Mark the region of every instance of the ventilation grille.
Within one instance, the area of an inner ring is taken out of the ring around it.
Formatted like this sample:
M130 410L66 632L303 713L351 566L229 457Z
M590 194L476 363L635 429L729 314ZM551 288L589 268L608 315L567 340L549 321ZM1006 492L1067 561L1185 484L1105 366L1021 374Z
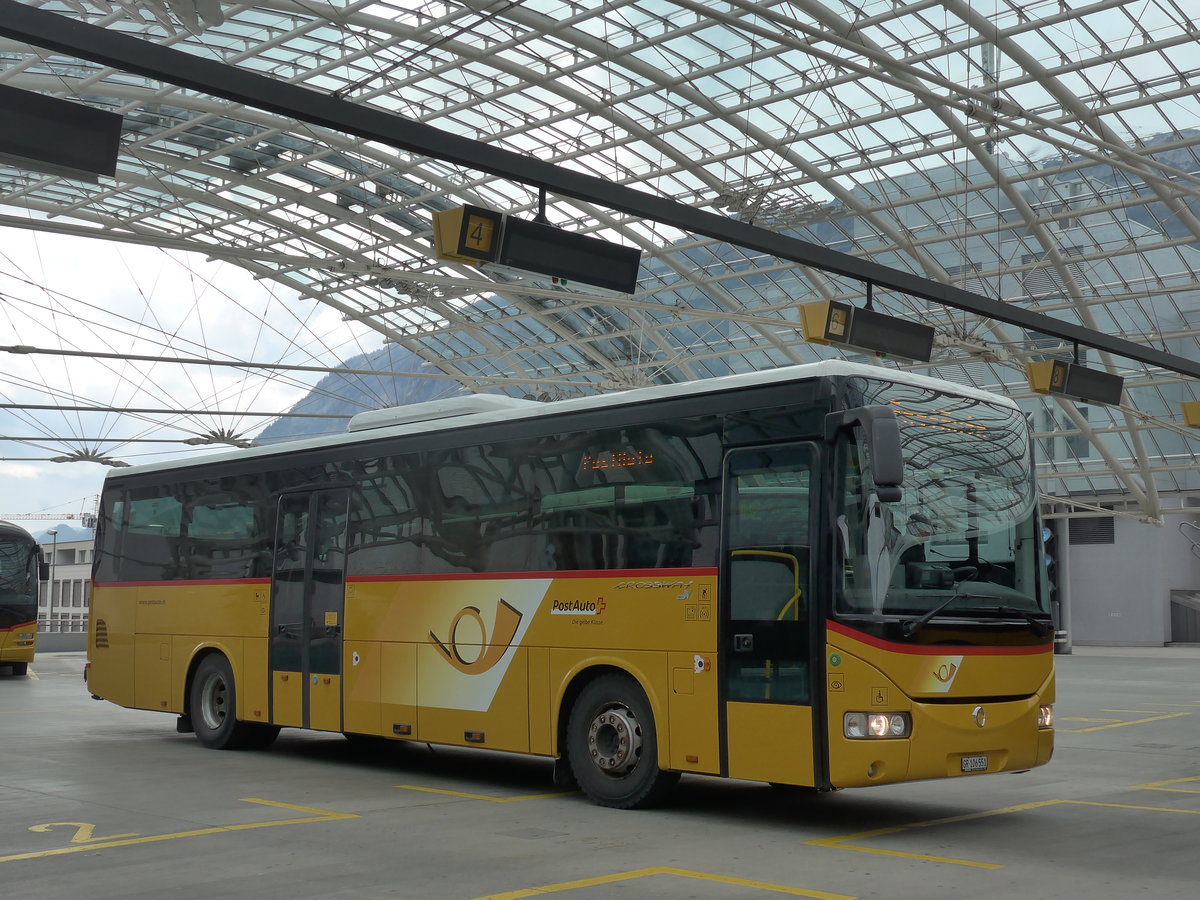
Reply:
M1171 643L1200 644L1200 593L1179 591L1171 591Z
M95 647L98 649L105 649L109 648L109 641L107 631L107 626L105 621L98 618L95 622Z
M1061 294L1065 290L1057 267L1038 267L1032 269L1022 277L1022 288L1026 295L1032 297ZM1068 262L1065 267L1069 276L1077 282L1086 280L1086 272L1079 264ZM1048 253L1023 254L1022 264L1027 265L1044 260L1048 257ZM1083 252L1083 247L1072 246L1060 248L1063 256L1077 256Z
M1095 517L1072 519L1068 519L1068 536L1069 544L1078 545L1115 544L1115 517Z

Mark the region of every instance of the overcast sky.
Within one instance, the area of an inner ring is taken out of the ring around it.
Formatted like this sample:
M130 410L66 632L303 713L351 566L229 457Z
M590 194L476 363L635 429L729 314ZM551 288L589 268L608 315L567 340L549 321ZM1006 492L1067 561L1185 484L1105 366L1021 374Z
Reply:
M205 357L330 366L382 345L380 335L360 325L342 322L340 314L229 264L210 262L199 256L93 239L56 236L0 226L0 346L168 357ZM134 439L181 439L223 427L252 436L270 420L254 417L0 409L0 515L46 512L46 519L21 523L33 531L61 521L60 513L90 512L108 467L94 462L53 463L50 458L91 451L132 464L203 452L179 443L145 443ZM0 352L0 404L127 407L197 411L284 411L304 395L320 373L283 373L71 356Z

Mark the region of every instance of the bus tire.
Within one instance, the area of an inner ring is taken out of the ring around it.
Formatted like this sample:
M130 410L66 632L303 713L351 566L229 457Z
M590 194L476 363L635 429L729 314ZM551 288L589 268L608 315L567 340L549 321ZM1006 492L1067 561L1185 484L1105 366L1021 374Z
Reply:
M232 670L228 661L221 653L212 653L203 658L197 668L191 686L189 712L196 737L203 745L212 749L260 749L270 744L278 734L279 726L238 722L236 718L236 690Z
M26 676L28 669L28 662L17 662L15 663L11 663L11 674L15 676Z
M571 768L580 787L592 802L600 806L622 809L645 808L659 803L678 780L680 773L661 770L658 765L656 728L648 699L636 681L624 674L610 673L595 678L584 687L572 707L567 727L567 749Z

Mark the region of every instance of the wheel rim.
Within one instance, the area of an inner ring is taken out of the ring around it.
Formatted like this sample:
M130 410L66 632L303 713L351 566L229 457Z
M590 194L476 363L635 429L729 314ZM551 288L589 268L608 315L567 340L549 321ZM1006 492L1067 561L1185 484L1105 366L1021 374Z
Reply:
M225 721L228 701L227 688L224 679L217 674L213 674L204 682L201 694L200 715L205 726L211 730L218 730Z
M642 737L641 726L632 710L622 705L612 705L601 710L590 723L587 735L587 746L591 760L598 769L608 775L615 777L624 776L636 766L642 751Z

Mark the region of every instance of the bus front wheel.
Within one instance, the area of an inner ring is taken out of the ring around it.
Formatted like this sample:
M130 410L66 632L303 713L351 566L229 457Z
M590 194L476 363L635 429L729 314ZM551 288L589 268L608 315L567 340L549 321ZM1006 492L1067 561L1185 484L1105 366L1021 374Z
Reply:
M10 663L11 674L15 676L26 676L28 669L28 662Z
M581 789L596 805L622 809L644 808L659 803L679 778L679 773L659 769L656 730L649 701L640 686L629 676L611 673L596 678L585 686L572 707L567 730L567 749L572 770Z
M207 747L214 749L256 749L269 745L279 733L279 726L240 722L236 720L236 690L231 667L227 659L219 653L213 653L201 660L193 679L190 696L190 714L194 732L199 741Z

